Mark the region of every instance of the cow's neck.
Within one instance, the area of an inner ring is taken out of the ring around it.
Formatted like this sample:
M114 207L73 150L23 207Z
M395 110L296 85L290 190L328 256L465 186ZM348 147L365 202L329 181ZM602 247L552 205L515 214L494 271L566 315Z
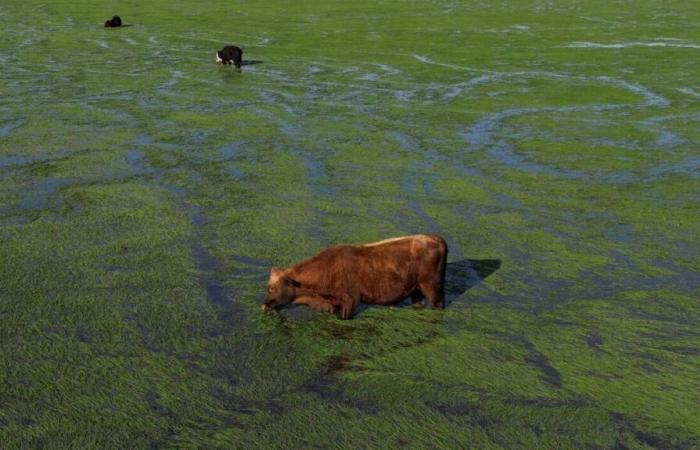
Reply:
M332 298L333 296L326 294L315 289L309 286L297 286L296 291L297 297L302 296L307 296L327 298Z

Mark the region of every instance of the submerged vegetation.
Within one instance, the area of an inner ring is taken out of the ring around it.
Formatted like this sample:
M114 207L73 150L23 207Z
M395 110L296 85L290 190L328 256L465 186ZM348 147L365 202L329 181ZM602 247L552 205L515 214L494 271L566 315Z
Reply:
M700 176L699 9L690 2L635 1L373 2L236 2L131 2L112 12L113 2L45 2L5 0L0 15L0 440L2 448L185 447L218 448L695 448L700 446ZM297 306L277 315L261 314L259 305L270 266L287 266L333 243L357 243L417 232L439 233L450 243L446 310L369 307L347 322ZM241 71L216 65L214 52L227 44L241 45L245 53ZM132 27L105 30L103 20L116 12Z

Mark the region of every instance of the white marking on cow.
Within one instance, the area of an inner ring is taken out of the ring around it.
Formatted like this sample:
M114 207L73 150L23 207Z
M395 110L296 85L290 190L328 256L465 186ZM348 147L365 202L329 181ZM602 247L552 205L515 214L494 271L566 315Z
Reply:
M411 236L406 236L391 238L376 242L365 244L361 246L365 247L369 247L376 246L384 244L398 241L408 239L414 239L421 238L424 236L422 235L409 235Z

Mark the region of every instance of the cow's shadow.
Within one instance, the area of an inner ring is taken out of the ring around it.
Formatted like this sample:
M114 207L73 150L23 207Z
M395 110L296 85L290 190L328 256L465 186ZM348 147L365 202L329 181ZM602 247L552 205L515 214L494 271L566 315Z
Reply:
M486 278L500 268L501 264L501 260L495 259L473 260L471 258L448 263L446 268L445 283L445 298L447 306L453 302L470 289L482 282Z
M444 289L445 299L445 306L448 307L452 303L463 295L470 289L476 286L501 267L501 260L493 259L478 260L466 259L458 261L448 263L446 268ZM396 306L410 306L414 304L409 298ZM430 306L426 299L424 300L425 306Z
M264 61L256 60L242 60L241 62L241 66L244 66L262 64L263 62Z
M447 307L470 289L476 286L489 276L499 269L501 265L501 260L495 259L474 260L470 259L466 259L453 262L447 264L445 278L445 302ZM287 318L294 320L310 320L316 313L304 305L291 305L279 311ZM364 312L368 308L373 306L364 304L360 304L353 313L353 317L356 317ZM403 307L412 306L412 301L407 299L395 306L400 308Z

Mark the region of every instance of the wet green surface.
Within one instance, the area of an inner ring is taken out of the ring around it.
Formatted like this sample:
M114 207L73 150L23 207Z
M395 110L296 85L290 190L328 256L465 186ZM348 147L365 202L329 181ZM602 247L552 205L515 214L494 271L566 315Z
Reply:
M617 2L303 2L291 8L284 2L122 2L50 2L5 0L0 11L0 437L3 448L174 447L229 448L695 448L700 446L700 131L700 10L690 2L635 1ZM277 316L261 314L259 306L270 266L289 265L331 244L365 242L416 232L441 233L450 244L446 310L367 307L349 322L294 307ZM214 52L226 44L241 45L247 62L240 72L214 64ZM104 30L102 23L117 12L130 27Z

